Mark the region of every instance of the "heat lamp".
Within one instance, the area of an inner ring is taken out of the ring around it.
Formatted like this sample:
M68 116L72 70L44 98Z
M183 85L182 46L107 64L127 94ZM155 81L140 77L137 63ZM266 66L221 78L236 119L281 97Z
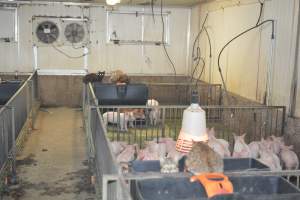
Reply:
M106 0L106 4L109 5L116 5L118 2L119 4L121 0Z
M206 126L206 116L205 112L200 106L198 103L198 93L193 91L192 95L192 99L191 104L188 108L184 110L182 123L182 127L179 134L176 144L176 150L182 153L188 153L192 148L193 143L196 142L207 141L208 139L207 131Z

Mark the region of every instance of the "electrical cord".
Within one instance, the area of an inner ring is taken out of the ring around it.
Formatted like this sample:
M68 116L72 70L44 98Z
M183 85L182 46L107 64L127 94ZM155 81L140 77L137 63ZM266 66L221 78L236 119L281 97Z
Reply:
M178 86L175 84L177 83L176 80L177 75L175 66L171 58L170 57L165 45L165 41L164 37L165 33L165 27L163 15L163 0L161 0L160 5L160 11L162 26L162 43L164 51L173 69L174 73L174 80L175 86L175 90L174 92L176 97L176 95L177 95L178 100L179 103L180 101L180 95L178 95L176 94L178 94Z
M59 49L52 44L51 46L57 51L68 58L73 59L78 59L90 54L89 52L87 53L85 53L79 56L71 56L63 51Z
M201 58L201 50L198 46L197 48L197 55L199 55L199 58L198 56L194 59L193 60L194 62L198 61L197 62L194 68L193 69L191 76L191 78L190 82L192 82L193 78L194 75L200 62Z
M256 25L258 25L261 19L264 6L264 2L262 2L259 0L258 0L260 4L260 12Z
M155 25L155 21L154 8L154 0L151 0L151 8L152 14L153 22Z
M235 40L247 33L267 23L272 23L272 32L271 39L273 40L275 37L275 33L274 20L266 20L248 29L237 35L224 45L223 47L219 53L218 58L218 69L221 77L222 83L224 87L224 89L226 96L227 100L229 100L228 92L224 78L221 67L220 62L220 61L222 54L226 48L227 47L228 47L230 43L231 43Z
M206 27L205 26L205 30L204 28L209 44L209 66L208 66L210 70L209 71L209 80L208 95L208 99L210 99L212 95L212 88L211 84L212 80L211 81L212 76L211 78L212 72L212 47L211 40L210 36Z
M212 55L212 48L211 39L206 27L204 27L205 32L209 43L209 56L211 59Z
M160 10L162 25L162 42L163 48L167 57L169 61L172 66L174 72L175 78L176 81L176 77L177 75L175 66L171 58L170 57L165 45L164 34L165 36L165 27L163 15L163 0L161 0L161 4L160 8L161 6Z
M204 29L204 27L208 17L208 12L205 17L204 21L201 26L201 28L196 37L193 43L192 54L192 59L193 61L197 61L197 63L194 68L192 72L190 81L191 83L193 82L193 78L196 71L199 65L201 58L201 50L199 46L199 43L196 49L196 44L199 39L200 36ZM197 52L196 57L195 55L195 47Z
M193 77L199 64L201 59L202 59L203 64L203 68L198 78L199 79L200 79L204 70L204 68L206 65L204 59L200 57L197 62L197 65L194 67L191 78L191 83L193 78ZM209 46L209 57L211 60L212 56L212 48L211 39L206 27L204 27L204 30L206 34L208 40ZM200 53L200 49L198 46L197 48L197 52L199 50ZM195 85L198 86L198 80L197 80Z
M75 49L80 49L84 48L84 45L83 45L76 47L72 41L72 48Z
M198 33L193 43L192 53L192 57L194 60L195 56L195 49L196 43L198 41L201 34L203 32L204 26L206 22L208 17L208 13L207 13L204 21L199 32ZM199 55L196 56L197 58Z
M202 61L203 65L202 69L196 81L196 84L195 85L197 89L198 84L200 81L202 75L204 71L206 64L204 59L203 58L199 59Z
M206 34L209 44L209 57L211 60L212 56L212 50L211 39L209 34L205 26L204 29L204 30ZM205 60L203 58L199 59L202 60L203 64L203 66L201 71L198 77L195 86L196 84L196 88L197 88L199 81L200 83L201 77L202 75L206 66Z

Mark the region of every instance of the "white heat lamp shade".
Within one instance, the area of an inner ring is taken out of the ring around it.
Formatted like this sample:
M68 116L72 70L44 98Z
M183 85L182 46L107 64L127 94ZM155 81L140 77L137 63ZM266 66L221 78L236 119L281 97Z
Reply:
M205 111L197 104L192 104L190 107L185 110L184 109L182 124L182 128L181 128L179 136L177 140L176 147L177 151L184 152L182 153L187 153L191 150L193 142L207 141L208 137L206 127L206 118Z
M106 0L106 4L111 5L115 5L121 2L121 0Z
M206 120L205 111L197 104L192 104L190 107L185 110L184 109L183 118L181 132L182 132L189 135L194 141L198 142L203 141L207 141L208 139L206 127Z

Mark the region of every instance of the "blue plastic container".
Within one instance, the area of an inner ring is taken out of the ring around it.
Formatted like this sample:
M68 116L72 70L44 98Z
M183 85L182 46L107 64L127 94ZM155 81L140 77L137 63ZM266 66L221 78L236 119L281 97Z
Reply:
M5 105L8 100L12 97L21 86L23 82L24 81L7 81L0 84L0 105Z
M243 176L241 177L229 177L229 178L233 185L234 189L234 194L230 195L216 196L210 199L219 200L300 200L300 191L294 186L281 177L271 176ZM205 191L202 185L198 182L191 183L188 178L165 178L159 179L140 180L132 183L131 193L134 199L141 200L206 200L208 199Z

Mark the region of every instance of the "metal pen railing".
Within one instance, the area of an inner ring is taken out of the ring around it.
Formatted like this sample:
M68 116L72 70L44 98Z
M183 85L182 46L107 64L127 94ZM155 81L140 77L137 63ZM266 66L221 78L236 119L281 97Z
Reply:
M191 101L192 91L197 91L200 97L199 101L201 105L222 105L222 84L207 84L200 81L198 85L191 83L167 83L145 82L140 82L147 85L149 94L149 99L155 99L162 105L188 105Z
M20 141L24 137L22 129L28 120L33 121L34 117L37 113L33 111L34 106L38 100L37 79L37 73L36 71L30 75L30 76L22 85L13 96L9 99L7 103L0 108L0 175L2 178L4 174L11 173L15 174L15 164L16 154L19 149ZM6 171L10 168L9 172ZM1 189L1 182L0 187Z
M241 134L245 132L247 133L246 142L249 143L253 141L273 135L278 136L283 136L285 123L286 109L284 106L202 106L207 115L207 123L208 127L214 126L218 138L222 138L228 140L231 147L233 146L233 137L231 133ZM156 126L150 125L146 122L148 121L147 116L145 122L136 122L134 127L128 129L128 132L120 131L119 126L108 125L107 129L106 136L110 141L124 141L130 144L138 143L142 148L145 141L149 141L161 137L170 137L176 140L176 139L180 130L183 110L188 106L173 106L160 106L155 108L160 110L161 123ZM251 171L229 172L225 175L234 176L278 176L282 177L300 189L300 170L283 170L281 171ZM187 177L191 175L186 173L164 174L152 172L150 173L131 173L123 174L124 178L129 182L133 180L160 179L167 177ZM117 112L119 115L121 110L144 109L142 110L152 109L151 107L143 106L99 106L100 111L105 112ZM120 120L118 123L122 123Z
M206 120L208 128L214 128L218 138L226 139L233 146L233 133L240 135L247 132L246 142L250 142L259 140L264 137L265 138L272 135L279 136L283 135L285 120L285 107L281 106L201 106L206 112ZM138 144L141 148L145 141L153 140L153 139L161 137L169 137L176 140L180 131L183 115L183 111L189 106L181 106L173 105L152 107L146 106L100 106L99 107L101 113L108 118L109 115L104 115L104 113L116 113L112 116L120 116L126 112L139 110L139 113L144 113L144 117L137 116L134 118L133 127L128 127L127 131L121 129L129 122L121 117L111 120L116 123L104 123L107 131L107 137L113 141L124 141L130 144ZM157 113L157 124L151 124L151 115L149 114L154 108ZM110 119L105 119L106 122Z
M109 162L109 166L113 166L114 169L118 169L118 165L114 157L109 141L125 141L129 143L137 143L142 147L144 141L160 137L171 137L176 139L180 130L183 110L188 106L169 105L154 107L159 110L160 116L159 124L154 125L149 124L149 116L147 116L148 111L154 108L145 106L98 106L98 102L95 96L91 93L94 104L89 108L97 110L96 116L90 116L99 119L98 125L92 125L100 130L97 134L98 140L104 140L105 144L99 143L93 146L98 148L94 150L100 153L99 157L106 160L104 162ZM263 137L267 137L271 135L282 136L284 133L284 129L286 117L286 108L283 106L202 106L207 115L207 123L208 127L214 127L218 138L223 138L229 141L232 147L233 141L232 132L238 134L247 133L246 142L248 143L252 141L259 140ZM135 121L132 127L128 127L128 132L120 130L121 117L117 120L118 124L109 124L107 128L102 116L105 112L115 112L120 115L125 110L133 110L135 109L143 110L145 114L145 119ZM250 171L227 173L227 175L234 176L234 175L241 176L278 176L282 177L299 188L300 184L300 170L284 170L275 172L271 171ZM169 176L175 177L180 176L190 176L184 173L172 174L150 173L129 173L127 174L112 174L109 178L116 180L120 178L130 183L131 180L161 178ZM129 189L128 184L120 185L124 191ZM102 173L106 166L97 165L101 167L96 170ZM91 84L89 91L93 93ZM116 189L111 190L116 192Z
M98 101L95 95L91 84L87 84L89 85L84 85L83 96L83 106L84 120L85 128L87 136L87 141L89 148L89 160L93 167L96 180L96 190L98 199L109 200L129 200L131 199L128 187L125 182L120 172L119 167L116 163L116 159L114 155L111 150L110 144L106 136L105 130L103 124L103 120L99 108L97 107Z

